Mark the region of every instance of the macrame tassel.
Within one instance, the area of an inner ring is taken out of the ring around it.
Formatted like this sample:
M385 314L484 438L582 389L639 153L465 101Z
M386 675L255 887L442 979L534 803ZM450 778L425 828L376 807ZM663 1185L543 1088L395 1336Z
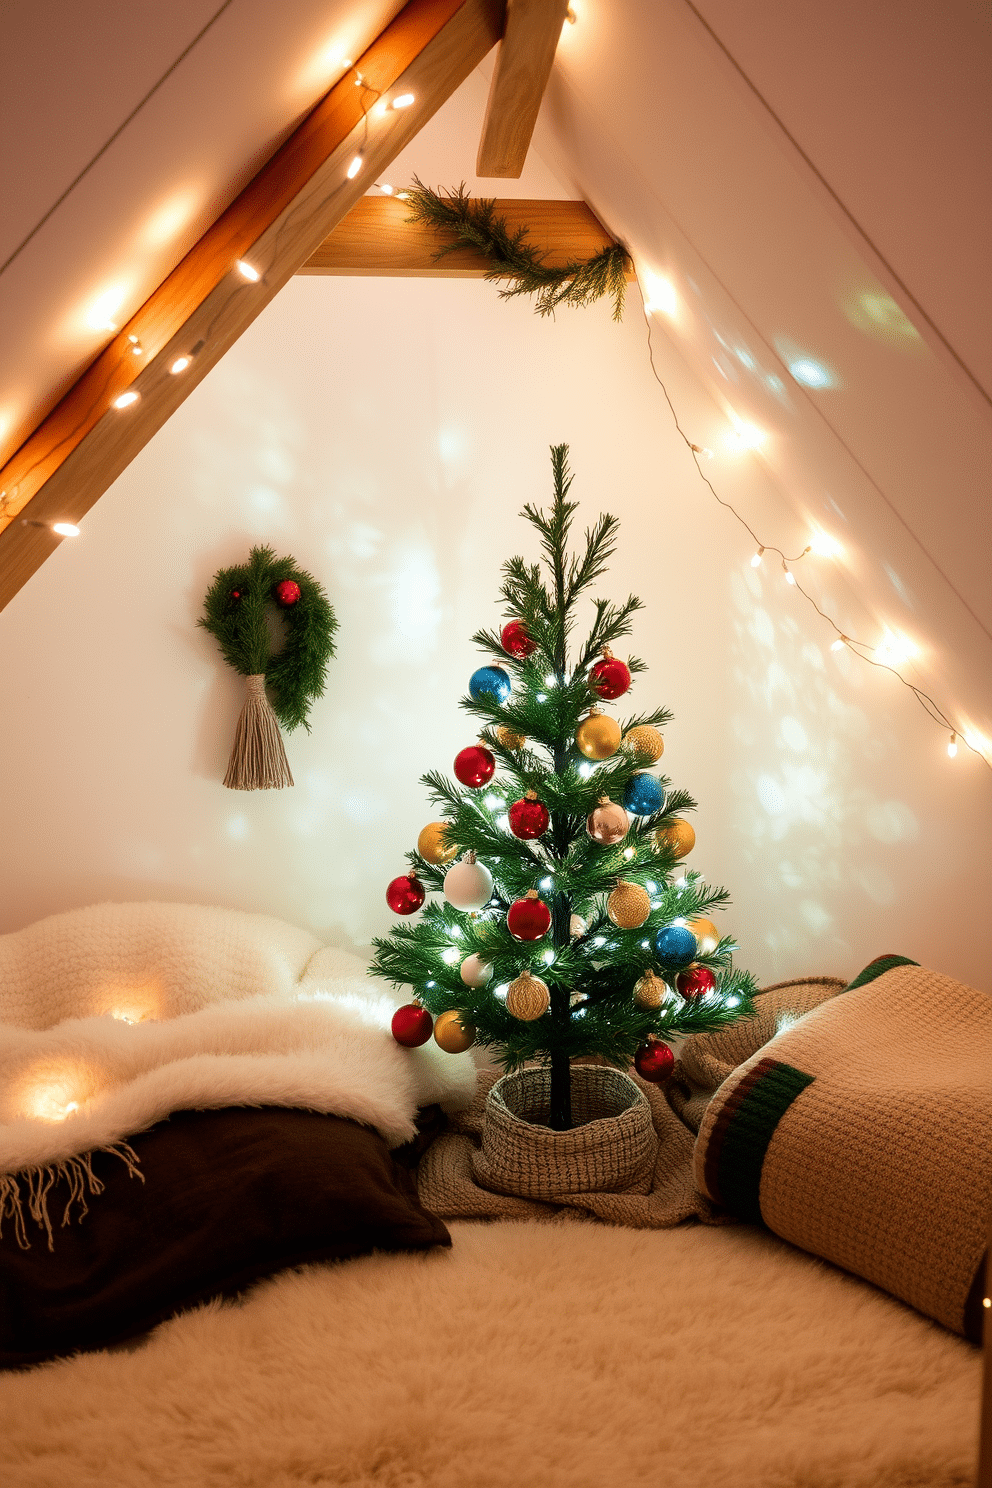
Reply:
M230 789L247 790L281 788L294 785L278 724L266 694L264 674L247 675L247 697L240 716L224 785Z

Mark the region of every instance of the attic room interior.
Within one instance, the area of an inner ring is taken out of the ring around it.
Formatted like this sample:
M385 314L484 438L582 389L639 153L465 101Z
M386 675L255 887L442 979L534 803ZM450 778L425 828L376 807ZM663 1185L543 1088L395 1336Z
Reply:
M455 1487L637 1488L676 1478L683 1488L992 1488L992 1373L986 1271L992 1203L992 953L987 932L992 785L990 486L992 443L992 15L984 2L806 0L205 0L11 0L0 12L0 632L4 771L0 947L0 1479L7 1488Z

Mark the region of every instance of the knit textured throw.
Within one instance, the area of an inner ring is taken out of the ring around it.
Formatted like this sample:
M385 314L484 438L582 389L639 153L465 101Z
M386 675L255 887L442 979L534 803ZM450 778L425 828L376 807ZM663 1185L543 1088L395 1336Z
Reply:
M913 964L894 964L873 979L829 999L784 1030L729 1074L706 1106L693 1159L696 1182L704 1194L740 1217L763 1223L781 1237L876 1284L951 1329L974 1336L978 1277L992 1204L992 997Z
M32 1218L53 1243L53 1226L85 1213L87 1198L100 1191L89 1160L94 1150L112 1151L141 1176L127 1138L175 1111L241 1105L300 1107L353 1119L375 1128L392 1146L413 1138L417 1107L437 1102L449 1108L470 1102L476 1087L472 1059L445 1054L432 1043L419 1050L402 1049L388 1029L397 999L364 978L363 963L276 919L224 910L165 904L106 905L59 915L0 939L0 1224L11 1223L21 1244L29 1244ZM50 1215L47 1195L59 1176L68 1179L71 1194L65 1214Z

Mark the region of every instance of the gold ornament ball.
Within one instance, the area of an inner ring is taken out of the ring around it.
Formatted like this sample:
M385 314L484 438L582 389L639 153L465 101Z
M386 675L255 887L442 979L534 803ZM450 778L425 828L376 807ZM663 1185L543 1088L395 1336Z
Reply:
M463 1021L463 1015L456 1010L447 1010L438 1015L434 1023L434 1039L443 1051L453 1054L465 1052L475 1041L476 1029L469 1021Z
M572 940L579 939L587 933L588 929L588 922L584 917L574 912L570 917L569 934Z
M589 759L598 761L607 759L616 753L621 741L621 730L615 719L603 713L593 712L580 722L575 731L575 742L580 752Z
M550 995L547 985L539 978L534 976L528 969L509 984L506 999L506 1007L510 1014L521 1021L533 1021L544 1015L550 1006Z
M642 762L653 763L660 759L664 751L664 740L660 732L651 725L639 725L628 731L623 737L622 746L625 751L632 753Z
M659 828L655 834L655 841L658 846L671 849L675 855L676 859L681 859L691 851L695 844L696 839L694 830L691 824L678 818L671 825Z
M526 736L511 729L504 725L498 725L496 732L497 741L505 748L514 751L522 749L526 742Z
M645 923L651 911L650 896L642 886L621 880L612 891L607 901L607 912L611 921L621 929L636 929Z
M688 927L697 940L697 954L705 956L709 956L715 951L720 939L719 931L713 922L702 917L689 921Z
M629 818L625 809L613 802L607 797L601 797L597 806L587 818L586 830L593 839L604 846L611 846L621 841L629 830Z
M423 828L418 837L417 851L424 860L435 865L443 865L452 861L458 854L458 845L448 846L443 835L449 826L448 822L432 822Z
M663 979L657 976L653 970L649 969L639 978L634 987L633 992L634 1001L640 1007L647 1010L652 1010L661 1007L669 993L668 985Z

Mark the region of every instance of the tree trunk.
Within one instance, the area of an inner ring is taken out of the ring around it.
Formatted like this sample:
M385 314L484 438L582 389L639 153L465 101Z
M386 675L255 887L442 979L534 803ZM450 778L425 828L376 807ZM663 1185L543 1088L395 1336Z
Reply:
M552 1051L550 1065L551 1077L549 1125L551 1129L560 1131L569 1130L572 1124L571 1099L571 1070L568 1055L562 1051Z

